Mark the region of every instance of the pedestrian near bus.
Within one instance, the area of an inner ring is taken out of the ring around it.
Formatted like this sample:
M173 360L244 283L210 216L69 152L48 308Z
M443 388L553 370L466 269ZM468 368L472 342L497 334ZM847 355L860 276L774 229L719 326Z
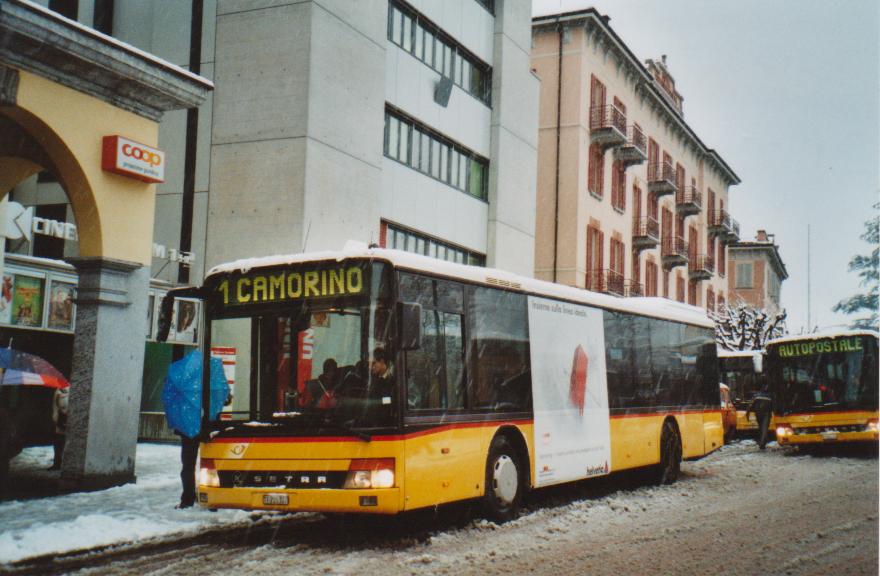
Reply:
M181 509L190 508L195 504L196 496L196 485L195 481L196 467L199 449L200 441L198 436L190 438L185 434L175 429L175 433L181 438L181 471L180 475L182 487L182 491L179 503L176 508Z
M194 350L183 358L170 364L162 392L162 401L165 409L168 426L180 437L181 447L181 471L180 475L182 490L177 508L188 508L194 506L196 499L196 466L202 434L202 353L198 350ZM222 362L217 358L210 358L210 411L207 419L216 420L223 405L231 401L231 392L223 370Z
M758 443L761 450L765 449L768 440L769 432L769 427L772 414L772 399L766 388L755 394L748 407L746 413L746 417L747 421L750 413L754 413L758 424Z
M54 393L52 407L52 417L54 424L53 444L54 454L53 463L48 470L60 470L62 462L64 447L66 436L66 428L68 415L69 397L69 388L57 388Z

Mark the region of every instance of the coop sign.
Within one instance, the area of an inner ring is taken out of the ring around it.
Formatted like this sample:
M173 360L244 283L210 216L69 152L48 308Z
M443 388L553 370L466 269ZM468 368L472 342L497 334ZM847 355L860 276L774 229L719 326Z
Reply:
M67 241L78 241L76 224L39 217L34 215L34 207L30 206L26 207L16 202L7 201L5 228L2 232L7 239L31 242L35 234L57 238ZM166 260L183 264L192 264L195 258L194 253L167 247L158 243L153 243L152 254L154 258Z
M787 344L780 344L778 348L778 354L782 358L798 357L816 355L826 353L849 352L857 352L863 350L862 341L859 337L849 337L849 338L818 340L806 342L799 342Z
M102 151L102 170L133 178L150 183L164 183L165 165L165 153L160 150L128 139L118 135L104 136Z
M362 268L355 266L344 266L329 269L311 270L286 270L249 274L225 278L216 286L215 293L224 306L237 306L312 299L330 297L356 295L361 293L364 288Z

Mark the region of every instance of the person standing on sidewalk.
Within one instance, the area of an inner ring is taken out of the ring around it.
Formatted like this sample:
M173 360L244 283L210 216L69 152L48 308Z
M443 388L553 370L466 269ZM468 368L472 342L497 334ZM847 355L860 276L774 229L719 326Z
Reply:
M57 388L53 396L52 415L54 426L53 444L54 454L53 463L48 470L60 470L62 462L64 446L66 435L66 426L68 413L69 397L69 388Z
M196 494L195 477L200 441L198 436L191 438L179 431L175 430L175 433L181 438L181 471L180 475L182 487L182 491L180 501L176 508L181 509L190 508L195 504Z

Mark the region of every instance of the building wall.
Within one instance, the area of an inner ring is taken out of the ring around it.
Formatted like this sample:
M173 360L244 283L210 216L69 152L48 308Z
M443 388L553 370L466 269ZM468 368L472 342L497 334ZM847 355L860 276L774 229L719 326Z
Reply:
M495 3L493 91L492 96L492 150L489 177L488 265L527 276L534 275L534 263L537 162L537 115L539 96L539 80L530 70L530 29L531 3L514 0L500 0Z
M186 69L197 59L199 73L215 82L216 89L198 110L167 113L160 124L160 146L166 153L166 182L157 186L154 241L169 248L180 248L189 233L193 265L187 270L165 258L153 258L151 276L172 283L198 283L210 266L230 259L283 252L341 248L347 239L377 242L383 220L485 256L485 263L528 275L533 274L538 84L529 66L531 19L529 3L512 0L495 0L494 14L475 0L413 0L407 3L468 51L492 67L492 101L485 103L454 85L447 107L434 102L434 89L440 74L388 40L388 0L329 0L285 1L203 0L199 46L193 46L194 4L191 0L117 0L113 3L112 36ZM387 103L488 160L488 198L480 200L382 156L383 112ZM59 184L32 181L20 185L13 198L30 205L66 202ZM88 26L97 18L94 0L79 0L77 19ZM75 256L77 245L68 242L65 252ZM185 222L188 202L192 205L191 223Z
M728 268L729 278L729 292L731 296L731 303L741 303L754 308L761 309L765 308L769 302L766 281L766 263L761 257L745 257L730 260ZM737 275L737 264L752 264L751 288L739 287L736 285L741 281Z
M685 168L685 184L690 185L693 176L704 198L701 214L685 218L684 238L690 225L697 229L698 246L696 254L707 252L708 188L716 193L716 211L723 201L725 210L729 210L728 179L709 164L700 145L673 127L668 113L657 105L656 100L637 87L638 78L607 43L613 41L601 32L588 33L585 25L567 27L563 33L562 54L562 86L559 145L560 152L558 169L556 160L559 35L555 29L536 28L533 36L532 65L541 79L540 118L539 123L538 214L536 232L536 276L553 281L554 231L558 217L556 281L582 287L587 283L587 228L591 225L600 227L604 235L602 267L607 269L611 260L610 239L617 235L624 243L624 276L632 278L633 186L641 188L641 217L648 216L648 162L626 168L625 210L616 210L611 204L613 152L609 150L604 153L603 195L599 199L588 191L588 157L590 146L590 102L591 78L595 75L605 86L608 106L616 96L626 107L626 125L638 123L646 136L658 141L661 157L666 152ZM655 249L641 251L638 277L644 285L646 275L646 263L650 258L660 266L658 295L676 296L676 277L688 278L687 266L672 268L668 278L668 292L664 292L660 245ZM711 279L699 282L697 304L706 306L706 290L711 287L715 295L725 295L727 288L723 270L717 268ZM660 198L658 216L666 208L676 215L674 194ZM559 189L558 205L556 198L557 168Z
M781 303L780 298L772 293L771 285L774 280L780 287L783 280L773 265L769 255L771 250L775 250L772 244L765 249L746 249L734 247L730 250L731 256L728 266L729 290L731 297L731 303L741 303L754 308L767 310L771 315L781 311ZM737 264L750 263L753 271L751 288L737 287L738 278L736 274Z
M217 18L216 82L208 236L208 265L256 255L341 248L347 238L368 242L378 236L381 169L385 55L384 32L386 24L385 2L358 3L355 15L348 6L321 2L276 3L257 10L247 3L221 4Z

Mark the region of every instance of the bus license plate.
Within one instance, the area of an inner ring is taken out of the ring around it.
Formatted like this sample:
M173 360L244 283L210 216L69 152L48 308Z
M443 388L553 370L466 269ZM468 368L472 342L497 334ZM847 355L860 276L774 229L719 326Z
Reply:
M288 495L284 494L263 494L263 505L288 505Z
M836 441L838 437L838 432L836 431L825 431L821 433L821 434L823 441Z

